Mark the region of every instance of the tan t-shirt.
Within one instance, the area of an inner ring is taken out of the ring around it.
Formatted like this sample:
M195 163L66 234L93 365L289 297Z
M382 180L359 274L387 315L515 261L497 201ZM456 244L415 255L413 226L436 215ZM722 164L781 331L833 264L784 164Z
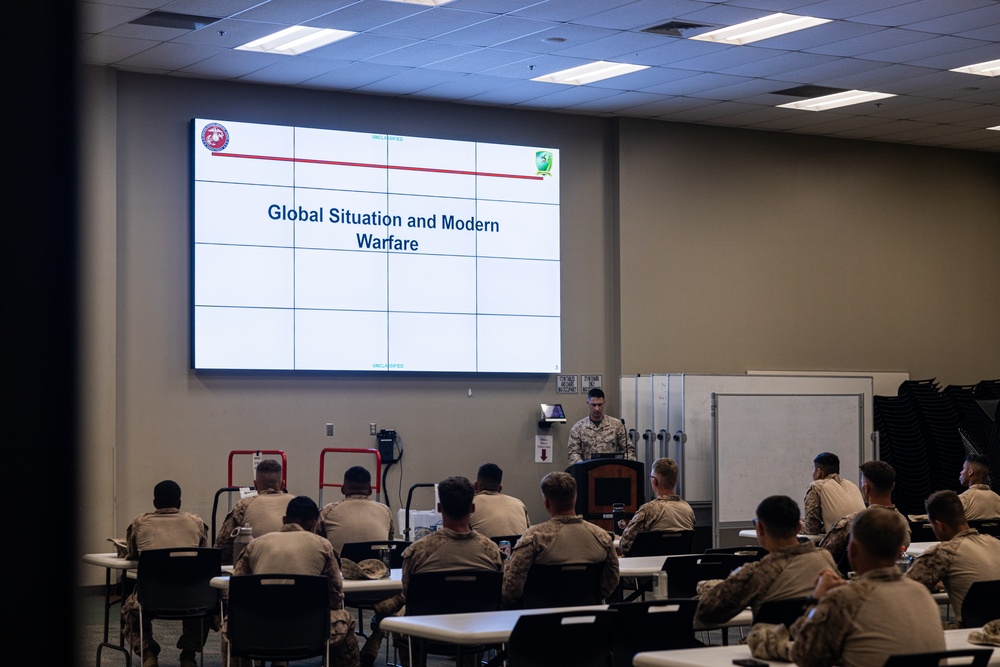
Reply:
M391 512L387 506L373 500L370 496L362 494L352 494L337 502L326 505L320 512L319 524L335 550L340 553L345 543L365 542L392 539L394 528Z
M1000 518L1000 495L992 491L987 484L977 484L970 487L959 496L965 510L966 520L972 520Z
M522 534L530 525L526 509L523 502L516 498L493 491L482 491L474 497L475 508L470 518L470 527L477 532L488 537L496 537Z

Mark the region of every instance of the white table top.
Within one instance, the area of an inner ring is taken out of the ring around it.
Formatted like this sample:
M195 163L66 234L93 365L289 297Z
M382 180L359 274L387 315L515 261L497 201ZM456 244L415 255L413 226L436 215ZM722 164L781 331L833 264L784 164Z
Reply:
M492 612L415 616L396 616L383 619L379 627L385 632L393 632L436 641L466 645L503 643L507 641L518 619L523 615L583 610L607 610L607 605L551 608L524 610L505 610ZM752 613L748 608L726 623L704 626L696 621L693 628L697 631L719 628L751 625Z
M399 592L402 588L402 569L391 569L389 577L381 579L343 580L343 593L358 593L379 592L392 593ZM228 590L230 578L229 574L212 578L210 583L213 588ZM228 566L231 573L232 567Z
M633 663L634 667L732 667L732 659L752 658L748 645L731 645L669 651L659 651L639 653L634 658ZM967 640L969 629L945 631L946 649L951 650L974 648L991 648L970 644ZM1000 666L1000 647L995 647L989 663L992 666ZM789 663L778 661L763 661L768 664L789 667Z
M739 531L739 536L742 538L747 538L756 540L757 534L755 529L744 529ZM797 537L802 538L806 538L815 543L817 543L822 540L825 534L814 535L802 534L798 534Z
M915 542L910 544L910 545L906 550L906 554L912 556L918 556L923 554L929 548L940 543L941 542Z
M85 554L82 558L83 562L94 565L110 569L134 569L138 567L138 561L119 558L114 551L109 553L99 553Z
M619 573L621 577L651 576L662 570L666 557L661 555L659 556L631 557L625 557L619 558Z

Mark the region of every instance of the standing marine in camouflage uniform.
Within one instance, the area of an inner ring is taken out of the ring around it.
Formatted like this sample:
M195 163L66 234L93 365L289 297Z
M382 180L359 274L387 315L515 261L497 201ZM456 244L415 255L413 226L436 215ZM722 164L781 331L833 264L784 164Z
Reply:
M171 480L163 480L155 486L153 504L157 511L139 515L127 529L128 552L125 559L137 560L142 550L181 547L206 547L208 538L208 527L201 518L193 514L180 511L181 490L178 484ZM153 638L151 620L144 617L142 633L143 643L140 647L139 608L138 591L133 591L122 603L122 634L126 642L136 654L142 654L143 667L157 667L160 645ZM176 645L181 649L180 662L182 667L192 667L196 664L195 654L203 649L209 626L218 630L218 619L183 619L182 624L182 634Z
M639 507L632 519L624 528L619 543L622 554L627 556L636 537L639 533L651 531L680 531L693 530L695 523L694 511L687 502L676 495L675 490L678 477L678 465L670 458L660 458L653 463L650 476L654 499Z
M545 508L552 518L547 522L528 528L514 547L503 579L503 601L505 606L515 606L521 601L528 572L533 564L604 563L597 593L602 600L610 596L617 586L619 578L619 564L611 538L607 532L575 515L576 484L571 475L564 472L552 472L543 477L541 485Z
M829 452L823 452L815 457L812 477L813 481L808 488L804 500L804 509L803 532L807 534L821 534L827 532L838 520L847 515L865 509L865 503L859 488L852 482L839 476L840 462L839 457Z
M257 466L254 481L257 495L238 500L226 517L216 537L214 546L222 550L222 564L233 564L233 546L237 528L248 524L252 529L254 538L279 530L282 525L287 505L294 496L282 492L282 468L278 461L271 459L264 459Z
M762 560L744 565L724 580L699 582L699 603L695 617L704 623L713 624L723 623L734 617L747 606L752 606L754 614L763 602L806 596L813 591L818 574L824 570L836 567L828 552L816 548L811 542L799 543L796 535L801 526L799 509L795 501L786 496L770 496L757 505L755 522L758 543L770 552Z
M862 497L869 507L881 507L898 513L897 508L892 504L891 493L894 487L895 473L893 468L885 461L869 461L860 466L861 474L861 489ZM842 573L846 575L848 570L847 553L847 544L849 540L851 523L858 512L854 512L836 522L818 545L830 552ZM908 525L903 547L908 547L910 543L910 533Z
M989 472L989 463L986 457L974 454L970 454L966 459L959 480L962 485L968 487L959 497L963 505L967 519L972 520L1000 518L1000 495L992 491L987 483Z
M938 582L942 582L949 596L950 603L960 622L962 604L970 586L975 582L1000 579L1000 540L988 535L979 534L977 530L969 528L959 496L954 491L938 491L930 496L925 504L935 535L942 542L932 547L916 559L905 576L927 586L931 591Z
M254 539L244 548L234 568L233 576L260 574L290 574L326 576L329 587L331 636L330 659L333 667L358 667L360 663L354 620L350 612L344 609L343 582L339 559L328 541L314 533L320 512L312 499L302 496L291 499L287 506L282 525L279 530ZM227 655L228 647L224 630L222 648L223 659Z
M818 601L806 614L793 624L791 656L799 667L828 667L836 663L849 667L866 667L883 664L890 655L944 651L945 643L938 606L925 588L903 577L895 564L907 531L906 521L897 513L874 508L860 512L853 521L848 551L852 569L861 574L857 580L849 584L832 570L825 570L820 576L813 594Z
M601 388L592 388L588 394L589 416L575 423L571 429L568 440L567 451L568 463L571 464L591 458L594 453L623 453L626 459L635 460L635 450L628 438L623 421L604 415L605 395Z

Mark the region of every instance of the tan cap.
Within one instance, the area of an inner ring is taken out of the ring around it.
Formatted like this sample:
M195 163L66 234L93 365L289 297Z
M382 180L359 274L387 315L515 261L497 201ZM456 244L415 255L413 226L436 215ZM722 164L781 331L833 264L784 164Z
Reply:
M984 644L1000 646L1000 619L987 622L980 630L974 630L969 633L968 642L975 644Z
M385 564L380 560L376 559L366 559L356 563L346 558L342 559L341 568L344 579L358 580L363 579L380 579L389 576L389 571Z

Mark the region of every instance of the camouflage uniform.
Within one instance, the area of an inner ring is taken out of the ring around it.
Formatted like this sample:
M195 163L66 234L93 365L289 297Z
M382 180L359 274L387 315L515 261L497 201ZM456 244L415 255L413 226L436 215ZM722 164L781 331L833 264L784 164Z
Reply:
M640 507L622 533L619 544L623 554L627 556L636 537L639 533L651 531L675 531L694 530L695 516L693 510L688 503L676 495L663 495L653 499Z
M629 440L624 425L622 421L605 415L600 423L595 425L588 416L575 423L571 429L568 440L567 451L568 460L570 464L589 459L594 453L624 453L626 459L635 460L635 454L634 447Z
M254 539L246 546L234 568L234 576L257 574L294 574L326 576L329 584L331 639L330 657L332 665L339 667L358 667L360 663L358 646L352 615L343 608L343 582L338 557L327 540L305 530L297 524L283 524L279 530ZM226 656L228 648L224 630L221 655Z
M850 535L851 523L859 511L845 516L836 522L819 544L820 547L829 551L838 564L846 563L846 554ZM869 507L880 507L898 512L897 508L893 505L884 506L884 505L873 504ZM910 540L909 527L903 546L909 548Z
M341 552L345 543L368 542L394 538L394 525L391 512L387 506L374 500L367 494L348 494L343 500L325 505L320 512L317 534L327 538L337 552Z
M392 615L405 615L405 599L411 574L452 570L501 570L503 566L499 548L492 540L474 531L462 533L446 528L440 529L414 542L403 552L402 577L402 593L377 603L374 607L376 620ZM361 653L373 663L385 635L374 627ZM394 642L402 665L409 665L408 638L402 635L394 635Z
M206 547L208 538L208 527L199 516L172 508L165 508L137 516L127 530L128 559L137 560L141 550L180 547ZM151 621L147 618L143 620L143 646L140 645L139 610L138 591L133 591L123 602L121 610L122 618L122 634L127 644L138 654L148 651L155 655L159 654L161 646L153 639ZM177 647L184 650L201 651L207 637L207 628L218 629L217 619L208 619L207 624L201 619L185 619L182 623L182 634L177 643Z
M976 484L971 486L959 496L965 511L966 520L992 519L1000 518L1000 495L992 491L988 484Z
M704 623L723 623L736 615L747 606L751 606L755 613L761 604L767 601L809 596L814 589L817 576L824 569L835 569L835 564L828 551L816 548L811 542L778 548L759 561L746 564L734 572L726 579L701 594L695 617Z
M470 518L470 527L477 532L488 537L496 537L522 534L530 525L526 509L522 501L514 497L493 491L482 491L474 497L475 509Z
M580 515L570 516L561 515L528 529L517 543L508 562L503 581L503 601L505 606L514 606L521 600L528 572L533 564L593 563L600 562L605 563L600 580L600 597L605 600L617 588L619 577L619 564L612 540L608 533L595 525L584 521Z
M849 667L881 667L889 656L899 654L943 651L946 647L937 604L923 586L904 578L897 568L893 566L867 572L853 582L829 590L814 608L792 625L791 634L795 641L792 646L792 658L799 667L828 667L836 663Z
M971 584L977 581L993 580L1000 579L1000 541L988 535L980 535L976 529L968 529L957 534L951 539L933 546L915 560L906 576L932 589L939 580L943 583L948 593L951 606L960 620L962 603Z
M807 490L804 500L804 508L803 533L816 535L828 532L837 521L846 515L863 510L865 503L860 491L852 481L841 478L839 474L832 474L822 479L813 481Z
M265 489L256 495L239 500L226 517L216 537L214 546L222 550L222 564L232 564L233 556L234 530L248 523L253 530L254 538L279 530L283 522L283 518L288 502L295 496L271 489Z

